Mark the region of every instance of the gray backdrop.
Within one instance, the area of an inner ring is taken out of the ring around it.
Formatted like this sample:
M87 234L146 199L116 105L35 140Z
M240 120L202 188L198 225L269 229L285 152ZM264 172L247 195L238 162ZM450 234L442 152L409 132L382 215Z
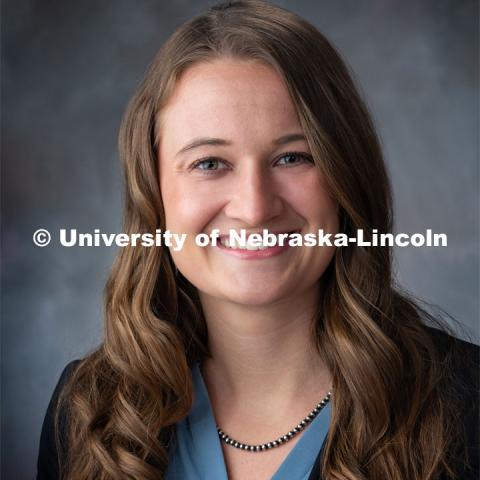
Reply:
M64 365L95 347L102 337L102 290L115 250L104 248L62 248L53 244L43 249L33 246L31 235L40 226L54 232L61 227L117 232L121 227L121 185L116 148L116 134L125 105L157 48L174 27L212 3L205 1L64 1L7 0L3 2L2 29L2 156L3 160L2 193L2 478L20 480L34 477L40 427L49 397ZM311 20L339 49L355 71L379 129L394 187L398 231L414 232L429 229L448 233L448 248L405 248L395 252L399 280L409 291L441 306L466 326L478 342L479 241L478 162L478 5L474 0L372 1L284 1L277 2Z

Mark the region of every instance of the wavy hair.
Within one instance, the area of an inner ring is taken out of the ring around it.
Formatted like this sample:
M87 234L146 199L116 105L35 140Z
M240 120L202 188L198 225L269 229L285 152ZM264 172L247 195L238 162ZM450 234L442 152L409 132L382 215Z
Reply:
M315 27L295 14L266 2L245 0L221 3L180 26L160 49L127 109L120 131L119 144L125 180L124 233L147 233L166 226L158 179L158 132L156 120L182 73L195 63L226 57L258 61L275 69L286 83L316 163L340 207L341 231L353 236L357 229L387 233L392 231L391 191L378 139L367 108L358 93L348 69L335 49ZM425 326L425 311L395 287L392 272L391 248L348 246L339 248L322 278L324 293L312 333L333 377L333 414L322 460L324 478L343 480L431 480L441 472L453 475L451 453L455 450L459 435L454 429L454 394L446 385L447 371ZM167 448L177 422L187 415L192 405L191 365L209 355L206 324L195 287L177 271L167 248L149 248L138 245L120 249L105 288L105 337L99 348L79 363L61 397L68 411L66 460L62 463L63 478L73 480L162 479L168 465Z

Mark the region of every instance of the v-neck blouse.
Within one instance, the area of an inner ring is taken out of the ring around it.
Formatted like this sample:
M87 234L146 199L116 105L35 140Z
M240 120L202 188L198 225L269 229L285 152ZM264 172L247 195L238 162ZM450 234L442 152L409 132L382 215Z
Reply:
M165 480L228 480L227 470L208 392L201 373L199 364L195 364L192 368L192 372L194 391L194 403L192 409L186 417L176 424L176 431L169 450L169 463ZM327 434L330 422L331 412L330 401L306 428L299 440L270 480L308 480L313 467ZM244 452L246 455L255 453Z

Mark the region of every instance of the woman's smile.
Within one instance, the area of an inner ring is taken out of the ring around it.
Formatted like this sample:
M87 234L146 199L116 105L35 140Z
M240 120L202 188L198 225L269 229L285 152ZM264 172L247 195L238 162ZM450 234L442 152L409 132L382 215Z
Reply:
M284 253L292 247L288 244L288 239L291 234L300 232L297 230L274 232L269 232L266 228L265 231L270 237L269 241L263 242L261 238L256 241L252 240L253 236L262 237L262 233L258 232L245 233L244 237L235 231L236 235L220 235L216 246L224 253L240 259L251 260L266 259Z
M272 247L268 247L258 246L260 247L247 246L246 248L226 247L220 241L217 245L217 247L221 252L234 257L247 260L263 259L268 258L279 255L285 252L291 248L288 244L283 246L277 245Z

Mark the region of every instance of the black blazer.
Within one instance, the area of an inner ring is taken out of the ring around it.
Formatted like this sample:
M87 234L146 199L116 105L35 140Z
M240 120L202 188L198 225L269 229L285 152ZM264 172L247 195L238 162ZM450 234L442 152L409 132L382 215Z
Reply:
M479 367L480 347L453 337L439 330L429 328L429 329L442 355L452 350L454 370L459 381L463 386L462 391L464 396L463 407L460 417L465 424L467 436L467 449L471 467L469 468L463 465L458 466L458 480L479 480ZM56 448L55 440L54 419L56 402L60 392L79 361L77 360L68 364L63 371L50 401L44 420L41 434L37 470L37 480L59 480L58 469L59 455ZM321 462L323 451L323 446L319 452L310 476L308 480L317 480L321 478ZM60 437L65 439L65 417L60 415ZM445 476L438 480L448 480Z

